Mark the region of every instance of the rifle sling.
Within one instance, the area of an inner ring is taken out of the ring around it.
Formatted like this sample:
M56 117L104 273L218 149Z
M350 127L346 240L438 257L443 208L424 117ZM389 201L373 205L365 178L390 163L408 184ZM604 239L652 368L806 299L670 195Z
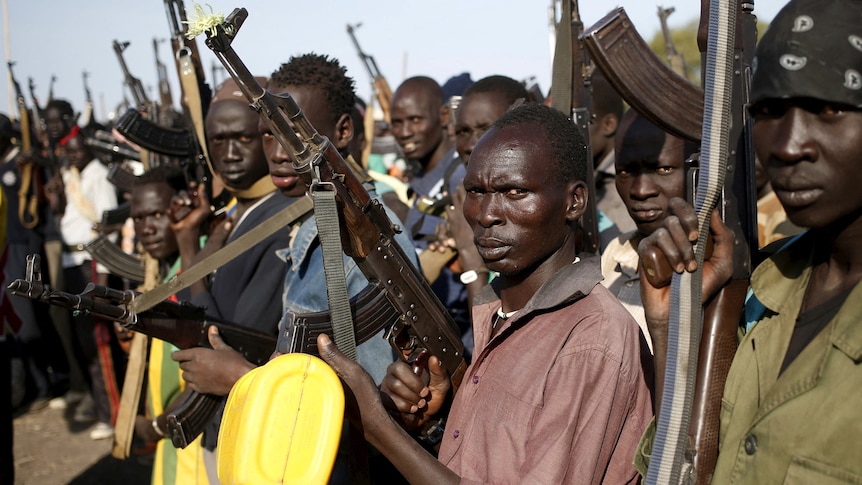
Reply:
M693 469L692 454L689 444L689 433L695 389L699 348L703 322L703 313L701 288L704 251L709 233L710 213L715 206L724 183L725 171L729 151L730 103L732 96L732 80L737 2L733 0L711 0L709 7L709 33L704 85L705 98L701 156L695 205L698 215L699 238L694 250L699 269L692 273L674 274L671 285L665 378L660 409L656 421L656 433L645 483L685 483L698 471Z
M339 219L335 191L331 184L314 183L311 191L314 203L317 228L322 250L328 302L332 317L332 324L335 343L341 352L353 360L356 360L356 342L354 336L352 316L350 311L349 300L344 269Z
M273 234L278 230L288 226L313 209L312 201L307 197L302 197L235 240L231 243L226 245L201 261L170 280L141 295L132 302L132 313L140 313L150 309L173 294L189 286L238 256L246 250Z
M181 87L192 121L198 144L206 160L210 173L214 174L217 173L212 166L208 154L207 147L207 143L204 131L204 121L199 84L193 62L191 51L187 49L181 49L177 54L179 66Z

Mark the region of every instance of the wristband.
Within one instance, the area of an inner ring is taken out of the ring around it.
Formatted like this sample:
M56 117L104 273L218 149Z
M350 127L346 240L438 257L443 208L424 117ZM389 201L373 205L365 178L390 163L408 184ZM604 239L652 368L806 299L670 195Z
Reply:
M472 283L478 280L479 273L487 273L488 271L484 269L480 269L478 270L471 270L465 271L460 274L459 279L462 284L467 285Z

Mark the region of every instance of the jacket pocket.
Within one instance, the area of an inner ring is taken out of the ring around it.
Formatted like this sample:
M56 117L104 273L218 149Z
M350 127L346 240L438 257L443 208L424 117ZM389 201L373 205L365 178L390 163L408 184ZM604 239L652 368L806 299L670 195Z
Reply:
M806 484L829 485L838 485L851 484L862 485L862 476L841 469L834 466L815 461L810 459L797 456L792 456L783 484L787 485Z

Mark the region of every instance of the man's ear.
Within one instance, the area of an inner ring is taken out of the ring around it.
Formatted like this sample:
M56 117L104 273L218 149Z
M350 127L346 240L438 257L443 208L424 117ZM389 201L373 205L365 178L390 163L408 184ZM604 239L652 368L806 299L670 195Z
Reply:
M566 211L566 218L570 221L575 221L580 219L586 211L588 197L591 196L585 182L580 180L569 183L567 190L567 199L568 203Z
M352 118L349 114L342 114L336 123L334 133L334 139L331 141L336 149L340 151L346 148L353 138L354 134L354 130Z
M609 138L614 136L619 126L619 120L617 116L612 113L608 113L601 117L599 121L599 129L602 136Z
M442 127L444 131L448 130L449 120L450 115L451 111L449 105L442 105L440 109L440 118Z

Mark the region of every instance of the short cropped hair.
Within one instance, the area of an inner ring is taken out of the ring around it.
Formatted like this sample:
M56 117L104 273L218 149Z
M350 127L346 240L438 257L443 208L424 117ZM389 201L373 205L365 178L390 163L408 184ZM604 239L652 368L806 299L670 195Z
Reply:
M177 192L188 189L187 181L183 172L179 167L167 165L159 165L148 170L135 178L133 187L137 187L149 184L161 183L165 183Z
M267 87L308 86L319 88L322 92L331 111L332 121L336 122L344 114L350 115L353 111L356 97L355 90L355 81L347 75L346 68L340 65L337 59L313 53L291 57L287 63L283 63L270 77Z
M510 105L520 98L525 101L529 101L529 94L523 84L509 77L500 75L493 75L481 79L472 84L464 91L463 96L465 97L472 94L483 93L498 93L503 95Z
M586 145L582 136L572 120L563 113L555 109L536 103L527 103L509 111L496 120L492 127L499 130L530 123L537 124L545 134L546 141L550 146L552 152L554 168L559 174L559 180L565 183L577 180L585 181L587 174L587 156Z

